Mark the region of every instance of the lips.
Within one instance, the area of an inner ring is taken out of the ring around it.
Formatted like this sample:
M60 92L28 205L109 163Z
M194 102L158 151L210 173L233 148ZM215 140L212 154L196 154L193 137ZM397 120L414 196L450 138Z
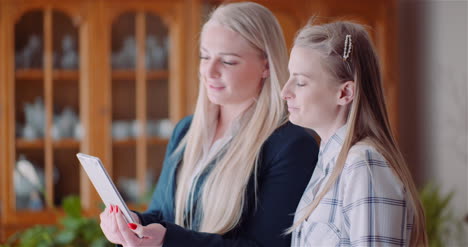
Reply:
M221 90L225 88L225 86L217 84L208 84L208 87L213 90Z
M296 111L300 108L288 105L288 110L289 112Z

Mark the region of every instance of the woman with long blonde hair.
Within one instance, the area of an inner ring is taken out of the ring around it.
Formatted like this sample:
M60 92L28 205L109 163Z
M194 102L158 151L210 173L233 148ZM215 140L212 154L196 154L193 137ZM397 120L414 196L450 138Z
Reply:
M318 162L313 175L296 211L294 223L288 232L292 234L292 247L317 246L427 246L427 240L423 209L419 200L417 190L407 166L395 140L389 124L377 55L367 32L363 26L352 22L334 22L329 24L317 25L309 24L299 31L295 39L289 62L290 77L282 91L282 96L287 102L290 114L289 118L292 123L315 130L321 139Z
M285 103L280 97L281 85L287 78L287 51L281 29L276 19L269 10L258 4L246 2L223 5L215 10L202 28L200 44L200 86L198 99L194 115L187 117L178 123L169 143L162 171L148 210L134 215L139 224L126 225L118 208L111 206L101 214L101 229L111 242L128 246L208 246L290 246L290 237L282 234L293 222L293 214L315 166L318 148L313 138L300 127L287 122ZM143 238L138 238L134 233L138 233Z

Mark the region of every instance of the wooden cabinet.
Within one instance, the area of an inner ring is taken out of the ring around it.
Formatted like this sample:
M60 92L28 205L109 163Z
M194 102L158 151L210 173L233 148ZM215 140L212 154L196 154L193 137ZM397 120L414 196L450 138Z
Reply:
M159 173L172 126L189 112L185 98L184 81L192 66L196 66L196 57L184 42L191 39L190 43L196 44L195 34L197 27L191 23L199 23L198 2L153 0L121 1L92 0L86 1L71 0L65 1L27 1L6 0L0 2L0 53L4 59L0 60L0 178L0 241L15 231L33 224L54 224L61 211L57 209L64 197L71 194L80 195L83 206L89 213L94 215L98 212L101 201L81 168L75 155L78 151L100 157L119 189L132 207L137 207L154 185Z
M56 210L65 196L71 194L80 195L84 209L91 215L97 215L101 201L79 164L74 154L81 152L100 157L115 182L128 202L134 207L150 192L156 181L161 167L170 126L193 111L198 91L198 40L202 17L221 1L213 0L0 0L0 113L0 242L15 231L34 224L54 223L61 210ZM396 1L351 1L262 0L258 2L270 8L281 22L289 48L297 31L313 13L325 17L325 21L341 16L352 16L372 27L371 33L375 40L383 63L384 78L392 125L396 126L397 93ZM31 162L39 178L24 188Z

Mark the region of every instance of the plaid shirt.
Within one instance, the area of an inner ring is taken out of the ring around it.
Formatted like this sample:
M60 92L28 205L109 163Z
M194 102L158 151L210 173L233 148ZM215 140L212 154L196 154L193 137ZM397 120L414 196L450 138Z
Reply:
M341 174L312 213L292 234L292 247L319 246L405 246L409 245L413 220L413 214L407 204L404 187L400 180L395 176L386 160L370 145L360 142L353 146L350 150ZM321 143L318 162L308 186L304 193L296 211L295 222L303 216L305 209L321 191L329 178L334 167L345 138L347 129L345 124L325 143Z

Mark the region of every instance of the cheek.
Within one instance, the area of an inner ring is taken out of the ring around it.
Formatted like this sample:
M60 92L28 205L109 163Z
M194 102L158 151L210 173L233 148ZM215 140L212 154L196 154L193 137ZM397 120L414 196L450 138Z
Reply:
M258 91L261 81L261 73L260 73L256 70L245 68L242 69L230 71L232 72L228 75L230 83L233 89L237 91L245 93L249 93Z
M314 118L318 116L316 115L321 115L325 109L327 107L323 107L326 105L327 97L326 95L317 90L312 90L307 93L302 95L301 98L302 110L301 112L304 118L308 119L309 118Z

